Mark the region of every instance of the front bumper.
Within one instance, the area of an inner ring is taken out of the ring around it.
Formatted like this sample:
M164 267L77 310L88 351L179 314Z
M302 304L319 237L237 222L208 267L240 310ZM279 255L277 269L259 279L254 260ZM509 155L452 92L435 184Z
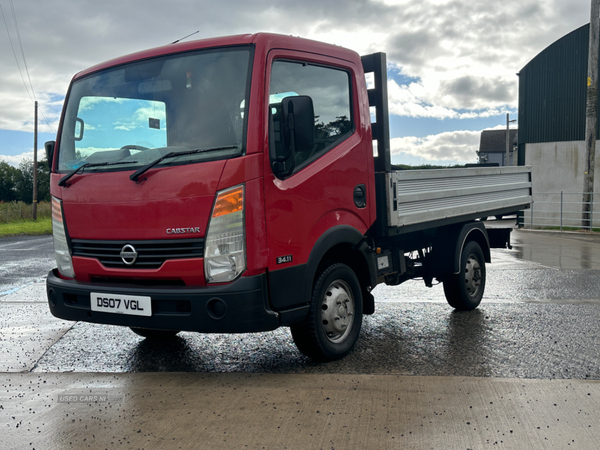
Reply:
M280 316L269 308L266 274L249 277L242 277L231 283L224 285L200 287L158 287L138 286L131 284L117 284L86 282L61 279L55 269L49 272L47 280L47 292L50 311L54 316L62 319L152 329L187 331L194 331L208 333L229 333L270 331L280 327ZM148 317L92 311L90 305L90 296L92 292L112 294L148 296L152 298L152 315Z

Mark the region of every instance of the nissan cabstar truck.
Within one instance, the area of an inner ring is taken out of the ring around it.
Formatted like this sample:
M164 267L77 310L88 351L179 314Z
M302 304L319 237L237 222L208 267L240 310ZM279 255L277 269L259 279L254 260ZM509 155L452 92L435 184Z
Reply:
M382 52L361 57L352 50L300 38L263 33L177 43L117 58L75 74L66 96L56 140L45 144L51 171L52 219L57 267L47 275L47 296L51 314L62 319L123 326L148 339L169 339L181 331L208 333L262 332L288 326L299 351L321 362L341 358L353 349L360 332L363 315L375 313L375 300L371 292L380 283L394 285L420 277L428 286L441 281L449 306L463 311L477 308L484 293L491 246L509 246L509 231L486 229L482 217L508 215L531 206L531 170L527 167L484 167L432 170L392 170L387 101L386 57ZM366 73L374 86L367 89Z

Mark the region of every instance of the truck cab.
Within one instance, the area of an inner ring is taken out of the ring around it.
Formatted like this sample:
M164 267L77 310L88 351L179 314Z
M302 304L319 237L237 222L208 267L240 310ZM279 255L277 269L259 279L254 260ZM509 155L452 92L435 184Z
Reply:
M165 336L176 331L241 332L270 330L302 320L308 312L313 283L305 281L314 277L328 252L351 253L375 220L373 165L368 100L360 57L349 50L296 38L259 34L175 44L123 57L91 68L76 75L69 87L56 143L47 143L52 168L51 185L57 266L48 276L48 294L51 311L60 318L129 326L141 334Z

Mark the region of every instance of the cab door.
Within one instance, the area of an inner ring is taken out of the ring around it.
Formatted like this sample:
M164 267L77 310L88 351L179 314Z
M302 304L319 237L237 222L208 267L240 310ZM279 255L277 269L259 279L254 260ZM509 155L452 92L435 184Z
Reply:
M349 226L356 230L358 236L365 234L373 220L367 200L370 183L369 177L373 172L371 139L365 139L366 131L360 127L354 68L352 63L317 55L293 51L274 50L269 53L266 78L268 102L269 156L266 151L265 189L266 223L269 254L268 266L273 308L276 312L309 302L306 294L313 286L306 286L307 261L316 242L329 230L342 226ZM287 130L282 121L282 103L287 97L308 96L312 101L314 112L314 140L312 145L294 149L293 161L287 159L289 151L285 144ZM277 171L277 167L286 169Z

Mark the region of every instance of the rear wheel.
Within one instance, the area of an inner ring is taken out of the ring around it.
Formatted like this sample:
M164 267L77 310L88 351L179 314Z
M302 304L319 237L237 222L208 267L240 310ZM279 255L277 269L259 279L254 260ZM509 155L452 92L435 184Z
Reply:
M131 327L129 328L136 334L145 338L155 340L166 340L173 339L181 331L173 330L161 330L141 328Z
M466 244L461 253L460 266L460 273L448 276L443 282L445 296L450 306L458 310L474 310L480 303L485 289L486 275L485 261L482 249L477 242L471 241Z
M333 263L323 267L317 275L313 290L309 312L306 318L301 322L290 327L294 341L301 352L317 361L327 361L341 358L351 351L357 341L362 322L362 296L359 282L355 274L349 266L339 263Z

